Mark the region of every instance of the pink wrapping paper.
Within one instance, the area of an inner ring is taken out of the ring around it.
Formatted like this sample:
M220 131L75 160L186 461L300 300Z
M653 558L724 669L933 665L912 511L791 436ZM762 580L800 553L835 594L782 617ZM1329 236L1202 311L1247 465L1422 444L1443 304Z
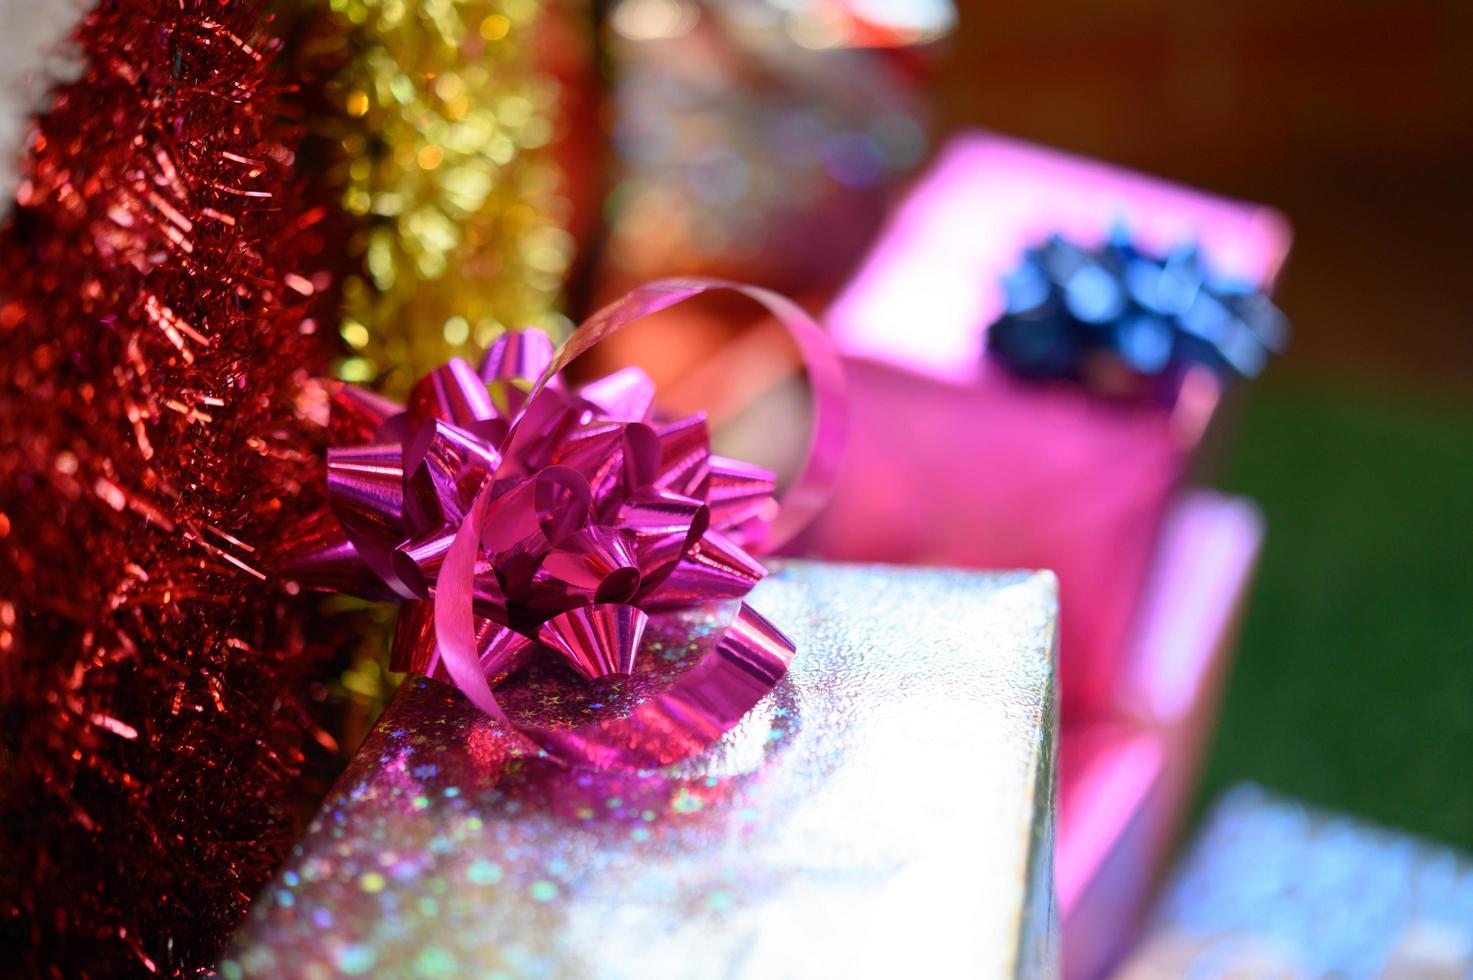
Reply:
M1213 394L1188 389L1174 409L1109 405L1070 387L1020 383L984 363L985 329L1001 309L1000 277L1016 264L1023 249L1056 230L1085 244L1096 244L1121 220L1148 249L1164 250L1185 240L1200 240L1207 257L1219 270L1269 285L1288 252L1289 232L1281 216L1269 209L1214 197L1107 166L986 134L955 138L897 212L855 279L830 309L825 321L849 362L853 414L849 450L833 504L807 542L820 557L944 564L966 567L1033 567L1054 569L1060 577L1062 705L1066 719L1113 709L1126 645L1161 520L1215 402Z
M832 501L810 540L815 554L835 559L996 568L1033 567L1052 569L1060 578L1062 698L1066 717L1107 706L1115 695L1125 637L1138 601L1157 526L1186 459L1182 448L1173 440L1168 418L1156 411L1103 407L1077 391L1062 389L1046 394L1000 376L987 385L957 385L927 380L879 362L852 358L847 365L852 400L850 441L844 470Z
M1251 583L1263 532L1258 510L1245 500L1195 491L1174 508L1164 524L1120 686L1120 713L1066 721L1061 730L1059 816L1056 855L1056 879L1063 922L1065 980L1093 980L1123 951L1166 860L1188 804L1215 717L1239 619Z
M1069 980L1094 980L1101 968L1128 942L1154 876L1152 852L1163 831L1164 792L1163 771L1169 746L1162 734L1128 722L1104 720L1068 727L1060 735L1059 823L1055 854L1056 884L1060 897L1064 976Z

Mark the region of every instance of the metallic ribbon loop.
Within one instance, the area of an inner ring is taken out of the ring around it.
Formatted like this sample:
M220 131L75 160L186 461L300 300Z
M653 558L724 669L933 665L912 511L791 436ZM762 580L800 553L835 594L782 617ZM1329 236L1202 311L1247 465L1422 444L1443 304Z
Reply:
M328 455L328 495L343 536L334 537L319 516L284 569L310 587L382 595L385 590L407 601L396 640L396 665L448 677L480 709L564 763L608 769L650 769L705 749L740 719L784 675L795 648L778 630L743 603L712 650L626 714L559 728L510 718L493 691L533 655L558 654L587 681L632 673L650 612L742 598L766 572L749 549L776 547L816 515L836 474L843 433L843 388L838 359L826 336L794 303L764 289L716 280L674 279L647 284L593 315L558 350L533 331L504 337L488 350L478 370L456 359L416 383L404 409L349 387L334 396L333 438L357 444L333 446ZM761 303L786 326L799 348L813 389L815 410L807 462L779 505L771 472L711 454L704 416L664 421L654 415L654 385L640 369L630 367L571 391L561 371L599 341L641 317L712 289L733 289Z
M813 417L805 466L779 500L778 514L762 542L766 550L775 550L805 528L824 507L838 474L846 432L845 391L842 367L830 339L797 304L781 294L759 287L720 279L697 277L678 277L653 281L637 288L591 315L558 351L535 388L541 388L591 347L637 320L706 292L724 288L742 294L762 305L781 322L797 346L813 395Z

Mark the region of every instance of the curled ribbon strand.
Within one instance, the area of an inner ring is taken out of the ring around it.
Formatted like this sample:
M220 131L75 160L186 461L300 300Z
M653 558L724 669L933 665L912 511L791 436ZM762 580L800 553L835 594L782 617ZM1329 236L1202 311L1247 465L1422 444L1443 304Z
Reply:
M751 551L783 544L818 512L835 477L843 438L843 384L838 359L825 334L791 300L757 287L710 279L667 279L643 286L594 314L557 350L537 331L505 335L488 350L478 370L457 359L421 379L403 408L355 388L341 388L334 398L333 446L328 455L328 495L339 526L319 517L306 527L284 571L311 587L406 599L395 653L404 667L447 677L480 709L564 763L636 771L666 765L709 747L782 678L796 650L783 634L743 602L712 651L627 714L559 728L510 718L493 689L535 654L555 651L586 680L631 674L650 612L742 598L766 572ZM808 460L780 503L773 498L775 480L766 470L711 454L704 415L664 421L653 411L654 386L639 368L624 369L573 391L563 381L562 371L592 346L641 317L714 289L733 289L764 305L788 330L798 347L815 396Z

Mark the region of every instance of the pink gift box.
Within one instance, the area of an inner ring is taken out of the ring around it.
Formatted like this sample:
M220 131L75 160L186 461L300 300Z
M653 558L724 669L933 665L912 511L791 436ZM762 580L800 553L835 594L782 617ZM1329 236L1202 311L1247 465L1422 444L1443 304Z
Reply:
M1190 797L1217 710L1239 618L1249 591L1263 534L1258 509L1247 501L1200 490L1185 496L1165 521L1120 683L1121 712L1063 723L1055 875L1062 918L1064 976L1069 980L1097 978L1123 951L1163 868Z
M955 138L897 211L859 272L828 313L826 323L848 359L852 404L851 441L835 500L808 544L826 558L986 567L1050 567L1060 578L1062 704L1065 719L1112 710L1132 621L1159 526L1216 401L1215 386L1185 388L1175 407L1111 405L1068 385L1040 386L1017 381L984 360L985 331L1002 309L1001 277L1018 262L1024 249L1056 231L1085 245L1097 244L1122 220L1145 249L1161 251L1194 240L1217 271L1268 286L1286 257L1290 236L1284 219L1272 209L1218 198L1111 167L983 133Z
M1186 805L1213 720L1236 618L1248 589L1263 529L1252 504L1207 493L1182 494L1179 487L1219 400L1216 385L1186 384L1174 406L1112 404L1067 384L1037 385L1015 380L984 358L987 327L1003 309L1001 279L1029 248L1055 232L1090 248L1122 222L1148 253L1195 241L1216 272L1269 287L1288 253L1287 222L1271 209L1216 197L1091 161L981 133L956 137L896 212L860 271L826 316L827 324L846 355L852 403L851 440L836 499L807 544L824 557L989 567L1042 567L1058 573L1061 593L1061 772L1056 875L1063 925L1065 976L1072 980L1096 977L1118 955L1147 898Z
M1103 720L1065 727L1060 736L1060 772L1054 878L1060 899L1062 958L1068 980L1093 980L1127 942L1146 899L1155 869L1151 867L1150 852L1162 829L1164 755L1168 747L1164 738L1151 730L1122 721Z
M1062 387L1046 392L998 375L985 384L957 384L923 378L891 365L854 357L846 365L852 398L850 443L836 494L810 541L816 555L843 560L905 562L940 566L1051 569L1060 577L1062 706L1065 718L1106 709L1115 694L1125 639L1136 606L1159 521L1186 461L1185 447L1173 437L1169 416L1152 409L1125 409L1098 403L1084 393Z

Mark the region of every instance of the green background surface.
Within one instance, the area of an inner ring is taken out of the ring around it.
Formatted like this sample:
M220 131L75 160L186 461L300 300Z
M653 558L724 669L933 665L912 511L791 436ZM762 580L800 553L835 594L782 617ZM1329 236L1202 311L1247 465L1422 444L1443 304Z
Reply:
M1257 500L1268 518L1267 540L1221 717L1198 798L1198 812L1228 786L1246 780L1473 851L1473 407L1453 397L1440 401L1337 384L1266 384L1253 393L1232 439L1233 449L1217 484Z

